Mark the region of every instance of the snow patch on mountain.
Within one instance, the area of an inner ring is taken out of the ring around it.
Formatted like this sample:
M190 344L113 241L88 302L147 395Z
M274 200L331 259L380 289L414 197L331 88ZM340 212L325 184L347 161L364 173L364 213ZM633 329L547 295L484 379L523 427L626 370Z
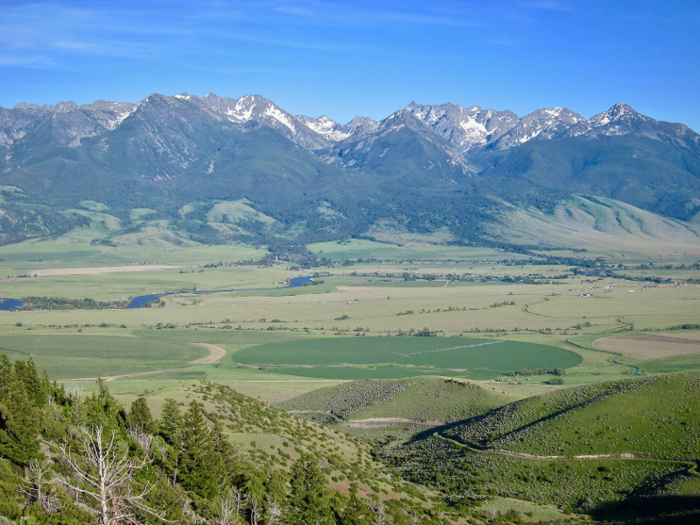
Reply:
M292 120L288 114L280 110L274 106L269 106L265 111L265 115L273 118L284 125L288 128L294 133L296 133L296 130Z
M405 109L412 115L427 125L444 138L458 147L465 153L483 146L504 134L518 122L518 116L509 111L484 110L476 105L465 108L451 103L434 106L412 103Z

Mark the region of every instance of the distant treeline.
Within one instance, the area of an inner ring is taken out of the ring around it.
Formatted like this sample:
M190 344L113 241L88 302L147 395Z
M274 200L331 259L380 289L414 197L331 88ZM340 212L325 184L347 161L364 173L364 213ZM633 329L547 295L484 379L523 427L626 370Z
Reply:
M517 371L508 372L504 375L509 376L526 376L545 375L549 374L557 376L561 376L565 375L565 370L560 368L549 369L547 368L537 368L533 369L521 369Z
M29 310L96 310L118 308L124 308L130 303L131 299L98 301L90 298L78 299L71 299L56 297L46 297L30 296L22 299L22 310Z

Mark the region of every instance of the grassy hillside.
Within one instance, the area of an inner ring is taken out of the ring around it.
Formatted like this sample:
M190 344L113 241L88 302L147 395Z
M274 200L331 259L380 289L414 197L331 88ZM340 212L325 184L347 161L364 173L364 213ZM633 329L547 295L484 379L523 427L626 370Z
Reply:
M185 396L189 398L201 399L211 419L223 423L229 432L232 440L241 444L253 461L264 465L265 469L278 469L287 470L302 453L311 453L320 457L320 466L326 475L329 486L346 493L354 486L366 496L376 493L383 499L400 499L419 500L431 497L428 492L391 478L371 456L369 445L359 440L344 436L341 432L325 428L312 422L289 415L262 402L241 394L230 388L213 382L192 383ZM159 398L163 394L154 394Z
M479 499L480 495L487 494L558 504L574 511L589 513L600 519L634 520L640 517L696 509L700 488L697 460L700 455L700 426L697 390L700 385L700 372L631 379L567 389L505 405L484 415L422 433L402 445L390 444L381 448L381 454L397 473L447 492L455 498Z
M524 209L505 205L499 212L500 223L495 223L488 228L491 233L504 241L515 244L541 244L553 246L574 246L591 250L614 249L620 252L634 252L641 253L654 246L658 250L668 250L674 245L674 250L691 251L697 245L700 231L697 225L658 215L614 199L585 196L575 196L564 200L549 213L533 208Z
M392 380L366 380L349 383L317 390L275 405L283 410L299 412L327 412L342 419L357 420L373 418L396 418L422 420L454 421L482 414L511 400L509 396L491 391L472 383L431 376Z
M444 433L448 437L464 442L476 443L494 448L545 456L629 454L639 457L670 460L696 460L700 455L700 398L697 391L700 386L700 372L689 372L679 374L632 379L568 389L507 405L476 421L469 421Z

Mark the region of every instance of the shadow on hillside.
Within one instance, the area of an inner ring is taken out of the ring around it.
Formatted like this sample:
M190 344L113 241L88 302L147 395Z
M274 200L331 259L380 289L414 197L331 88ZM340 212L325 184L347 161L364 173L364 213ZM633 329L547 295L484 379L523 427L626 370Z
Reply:
M408 443L422 441L428 439L437 433L441 433L456 427L467 424L485 416L477 416L472 418L471 418L433 427L430 427L413 435L408 441Z
M547 421L554 420L574 411L582 409L611 397L625 393L655 382L648 378L637 378L632 380L622 380L618 383L626 381L630 388L626 391L614 391L599 393L593 397L584 399L542 416L527 423L521 424L497 435L498 439L508 435L526 431L530 428L535 427ZM525 399L494 408L483 414L427 429L414 435L408 442L420 441L427 439L436 433L442 435L453 428L475 424L494 416L503 411L508 415L508 411L528 400ZM482 444L474 443L467 445L476 449L488 449ZM464 441L458 436L448 435L447 437L458 442ZM597 385L586 385L593 388ZM630 381L634 382L630 386Z
M644 523L665 524L697 525L700 521L700 496L633 496L623 501L604 503L599 505L588 513L598 522L603 520L628 523L644 520Z

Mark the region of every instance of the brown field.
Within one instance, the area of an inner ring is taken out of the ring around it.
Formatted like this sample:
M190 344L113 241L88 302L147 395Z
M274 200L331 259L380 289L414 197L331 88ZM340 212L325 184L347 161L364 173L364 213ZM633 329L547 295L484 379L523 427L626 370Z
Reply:
M38 277L66 275L95 275L112 273L131 272L149 271L180 268L182 266L158 265L141 265L137 266L98 267L88 268L65 268L43 269L30 271L30 273Z
M700 331L681 334L642 334L608 337L602 338L594 341L593 345L596 349L619 353L627 357L638 360L649 360L682 355L700 353Z

